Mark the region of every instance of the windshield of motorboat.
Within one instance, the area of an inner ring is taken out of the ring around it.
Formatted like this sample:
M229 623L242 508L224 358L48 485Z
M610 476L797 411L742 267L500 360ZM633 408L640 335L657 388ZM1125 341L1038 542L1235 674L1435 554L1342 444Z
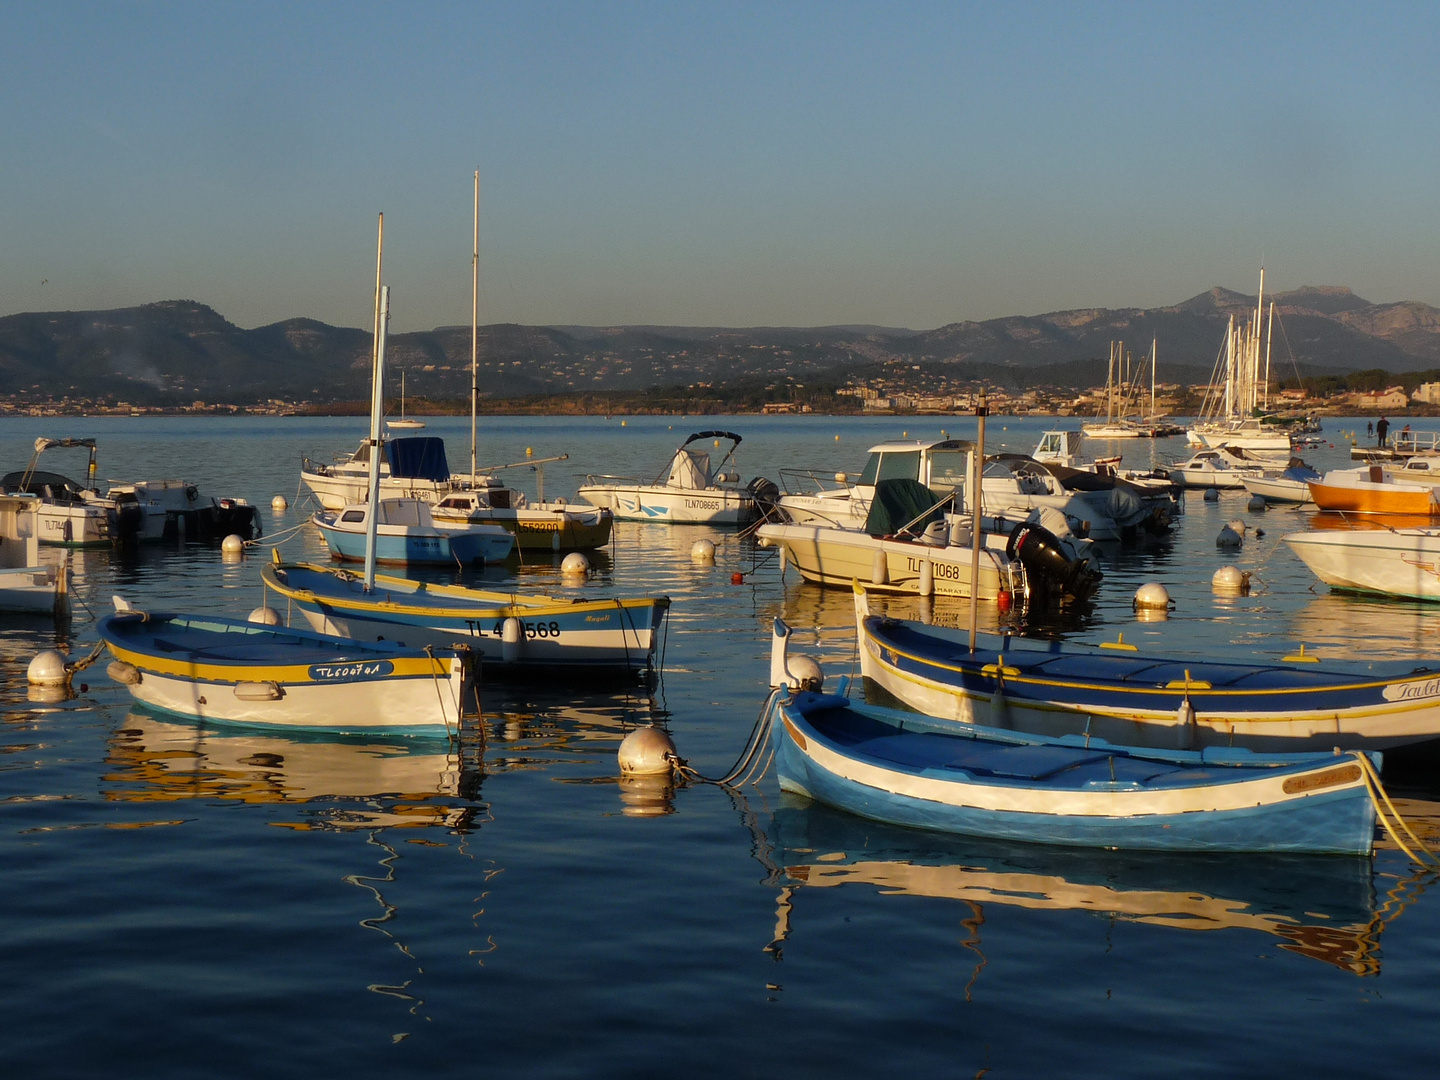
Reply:
M938 494L945 494L963 487L967 473L969 452L967 448L954 448L932 449L929 453L929 470L928 487Z
M894 479L906 479L918 481L921 455L920 450L916 450L872 452L859 481L861 486L874 486L879 480Z

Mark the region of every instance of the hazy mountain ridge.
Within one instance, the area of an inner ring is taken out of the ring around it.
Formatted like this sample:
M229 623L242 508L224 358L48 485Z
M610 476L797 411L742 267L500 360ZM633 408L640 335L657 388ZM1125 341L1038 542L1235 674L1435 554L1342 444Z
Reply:
M1137 358L1158 338L1160 381L1196 381L1207 377L1221 348L1228 317L1251 318L1256 298L1216 287L1177 304L1159 308L1091 308L954 323L925 331L862 325L816 327L528 326L498 323L479 328L481 393L493 397L640 389L659 386L843 382L850 371L873 373L876 364L907 362L956 378L1022 369L1028 377L1061 378L1070 370L1073 385L1090 385L1104 368L1111 341L1122 340ZM244 403L274 399L321 402L367 398L371 332L299 317L252 329L239 328L204 303L174 300L108 311L24 313L0 318L0 393L30 397L104 398L151 404L187 404L196 400ZM1303 372L1316 374L1382 368L1396 373L1423 370L1440 364L1440 309L1412 301L1376 305L1339 286L1310 286L1273 295L1278 318L1273 351L1276 370L1289 372L1292 353ZM405 370L411 398L469 398L470 327L446 326L427 331L389 335L386 355L392 371Z

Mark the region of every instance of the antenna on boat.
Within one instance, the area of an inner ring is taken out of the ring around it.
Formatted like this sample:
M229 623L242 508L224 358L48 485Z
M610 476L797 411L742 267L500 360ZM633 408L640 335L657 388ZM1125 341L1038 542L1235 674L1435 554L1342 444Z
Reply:
M985 452L985 419L988 413L987 397L982 384L975 410L977 421L977 442L974 461L974 479L972 507L972 541L969 649L974 654L976 647L976 630L978 618L979 572L981 537L981 506Z
M364 586L367 593L373 589L375 573L375 553L378 528L380 475L381 431L381 419L383 412L383 381L385 342L389 313L389 288L381 284L383 245L383 213L379 215L374 330L369 474L369 488L364 575Z
M474 242L472 254L472 293L471 358L472 375L471 426L471 490L475 490L477 478L477 409L478 387L478 227L479 173L477 168L474 174Z

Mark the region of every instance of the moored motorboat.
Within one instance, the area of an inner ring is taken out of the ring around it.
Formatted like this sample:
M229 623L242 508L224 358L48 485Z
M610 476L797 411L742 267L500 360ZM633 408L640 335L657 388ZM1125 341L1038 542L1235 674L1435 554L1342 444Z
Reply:
M499 525L459 523L441 525L432 517L429 504L417 499L395 498L379 500L374 543L375 562L391 565L462 565L503 562L514 548L514 535ZM367 548L367 530L371 516L369 502L332 511L320 510L311 519L323 536L334 559L364 562Z
M1187 460L1167 469L1166 473L1172 483L1186 488L1242 489L1245 477L1259 477L1264 475L1267 467L1266 463L1241 450L1220 446L1200 451Z
M911 707L941 718L1053 735L1086 734L1124 744L1162 747L1243 746L1259 750L1383 749L1440 738L1440 662L1340 662L1305 653L1304 646L1273 661L1253 658L1242 660L1151 654L1122 641L1095 645L980 634L973 649L965 632L870 615L864 590L857 588L856 613L862 674Z
M655 479L648 482L631 477L590 474L578 490L578 497L595 506L607 509L619 520L721 525L743 525L757 517L761 507L778 494L773 483L758 476L742 487L739 474L725 470L742 441L742 436L729 431L709 430L692 434L677 449L667 465ZM707 439L730 441L729 446L718 465L711 466L709 452L691 445Z
M1310 481L1321 479L1321 475L1298 458L1293 458L1287 468L1273 475L1245 476L1242 481L1244 487L1252 495L1257 495L1269 502L1278 503L1313 504L1310 488Z
M1440 600L1440 527L1308 530L1285 535L1283 539L1300 559L1320 580L1334 589L1427 600Z
M559 669L637 675L658 669L657 648L670 602L666 597L634 598L578 598L530 595L428 583L378 574L369 590L355 574L305 563L281 563L277 560L262 570L264 585L284 599L286 610L298 610L314 631L364 640L391 640L438 646L464 641L479 661L509 670L545 673Z
M41 564L39 552L39 500L31 496L0 496L0 612L47 615L63 620L69 617L69 565Z
M194 719L251 725L359 733L385 731L432 735L454 733L470 699L468 658L454 649L406 648L392 642L366 642L214 616L141 612L117 598L117 612L100 618L98 632L114 658L107 673L126 686L136 700L147 707Z
M944 832L1073 846L1194 851L1300 852L1365 855L1372 850L1376 818L1369 787L1375 763L1357 753L1261 754L1229 747L1164 751L1117 745L1089 736L1044 737L856 703L844 696L780 691L772 700L777 775L781 788L874 820ZM779 672L789 671L783 652L789 631L777 618L775 632Z
M1402 478L1401 473L1411 470L1388 470L1383 465L1374 464L1354 469L1331 470L1309 484L1312 499L1318 509L1326 511L1363 514L1411 515L1440 516L1440 478L1426 472L1413 471L1414 479Z

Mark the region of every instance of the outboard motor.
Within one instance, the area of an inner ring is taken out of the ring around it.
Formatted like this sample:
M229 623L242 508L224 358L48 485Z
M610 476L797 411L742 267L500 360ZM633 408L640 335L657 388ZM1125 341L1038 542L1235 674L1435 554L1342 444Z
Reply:
M762 511L771 507L777 502L781 494L777 484L765 477L758 476L751 479L746 488L749 495L756 501L757 505Z
M1034 516L1018 525L1010 534L1005 553L1011 558L1020 560L1032 585L1032 593L1063 598L1083 599L1093 594L1100 582L1101 575L1084 555L1072 555L1066 550L1067 546L1055 534L1038 523Z

